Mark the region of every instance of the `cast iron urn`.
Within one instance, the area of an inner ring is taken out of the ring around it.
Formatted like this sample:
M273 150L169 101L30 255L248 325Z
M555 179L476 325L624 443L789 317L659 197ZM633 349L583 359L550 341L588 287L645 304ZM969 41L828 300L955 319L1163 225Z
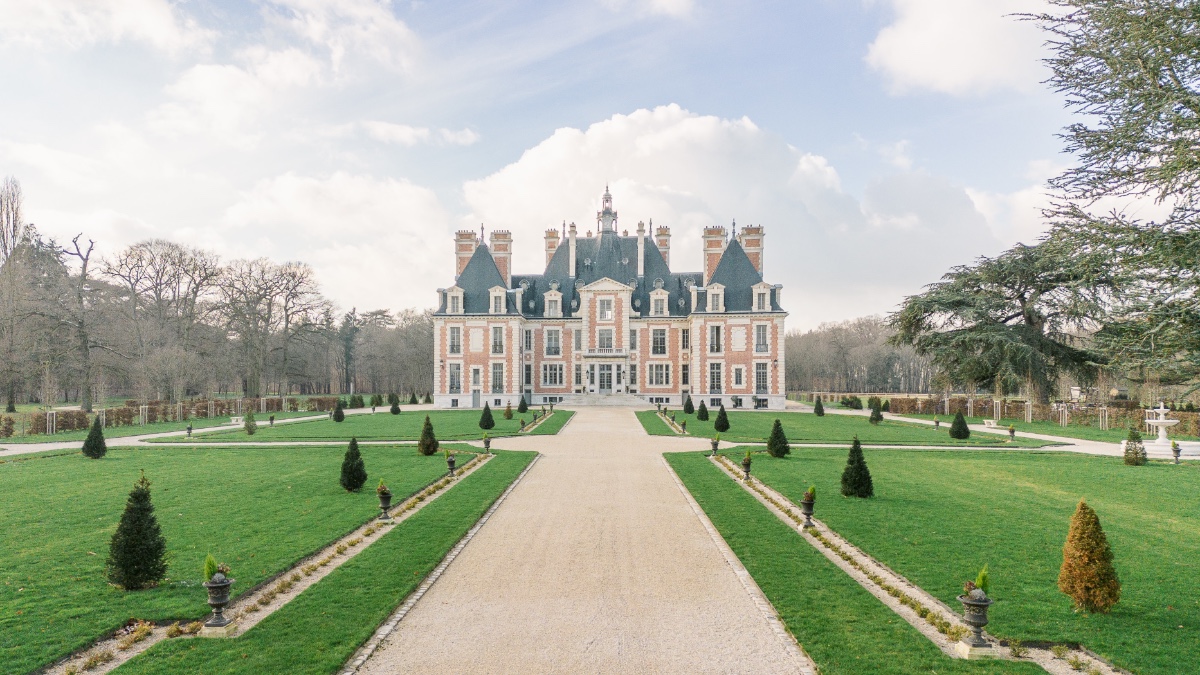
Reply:
M719 440L713 438L711 442L712 457L715 457L717 454L719 444Z
M814 512L814 504L815 500L809 499L809 500L800 500L801 513L805 516L805 522L803 526L806 529L815 527L812 521L812 516Z
M490 437L485 437L483 440L483 445L486 452L490 455L490 449L491 441Z
M224 616L223 611L229 603L231 586L235 580L227 578L222 572L216 572L209 581L202 583L208 592L208 603L212 608L213 614L204 625L208 627L223 627L229 624L230 620Z
M989 646L982 636L982 630L988 623L988 608L993 601L987 597L983 590L978 588L973 588L969 593L958 596L958 600L964 605L964 621L971 629L971 634L963 640L969 647L985 648Z
M450 475L454 475L455 468L456 462L456 458L454 454L449 454L447 457L447 464Z
M388 512L390 508L392 499L392 493L389 491L377 493L379 498L379 503L381 511L380 520L386 521L391 519Z
M741 465L744 471L745 475L745 480L749 482L750 476L750 472L752 460L748 455L742 459Z

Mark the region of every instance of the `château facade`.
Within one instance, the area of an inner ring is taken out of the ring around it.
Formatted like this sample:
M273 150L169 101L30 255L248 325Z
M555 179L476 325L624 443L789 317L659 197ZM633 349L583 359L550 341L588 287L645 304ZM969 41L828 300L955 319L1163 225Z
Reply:
M618 217L606 188L595 234L580 235L575 224L545 231L546 268L542 274L512 274L513 239L509 231L493 230L485 245L481 232L459 231L455 235L456 279L454 286L438 290L438 308L434 316L434 403L445 408L517 405L522 395L531 404L569 402L615 394L634 395L648 402L680 406L689 394L695 405L784 409L784 338L786 313L782 308L782 287L763 281L764 232L762 226L735 228L731 237L724 227L708 227L703 232L703 272L671 272L669 227L638 224L635 235L617 231Z

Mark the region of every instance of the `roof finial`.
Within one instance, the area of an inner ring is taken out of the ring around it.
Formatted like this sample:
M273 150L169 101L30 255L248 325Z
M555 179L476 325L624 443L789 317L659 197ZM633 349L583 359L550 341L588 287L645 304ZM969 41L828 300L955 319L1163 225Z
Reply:
M736 237L736 221L735 217L732 221L731 234L731 240Z
M481 223L480 236L480 241L481 243L485 241L484 229L484 225L485 224Z

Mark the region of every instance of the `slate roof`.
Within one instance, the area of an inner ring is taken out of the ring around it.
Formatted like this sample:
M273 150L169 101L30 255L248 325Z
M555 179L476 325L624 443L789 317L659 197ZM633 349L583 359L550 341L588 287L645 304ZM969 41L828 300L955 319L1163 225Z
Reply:
M724 306L726 312L753 311L753 286L764 280L738 241L734 239L729 242L708 285L720 284L724 286ZM770 296L773 311L780 311L773 289Z

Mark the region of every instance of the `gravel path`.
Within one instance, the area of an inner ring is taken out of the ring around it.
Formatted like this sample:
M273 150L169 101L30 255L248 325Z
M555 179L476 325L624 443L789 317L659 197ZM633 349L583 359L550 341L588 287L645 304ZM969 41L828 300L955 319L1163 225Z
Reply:
M710 534L660 458L665 449L702 449L705 440L648 437L629 408L582 408L558 436L496 439L496 447L539 450L543 456L493 517L359 672L364 673L803 673L802 655L790 638L782 639Z

